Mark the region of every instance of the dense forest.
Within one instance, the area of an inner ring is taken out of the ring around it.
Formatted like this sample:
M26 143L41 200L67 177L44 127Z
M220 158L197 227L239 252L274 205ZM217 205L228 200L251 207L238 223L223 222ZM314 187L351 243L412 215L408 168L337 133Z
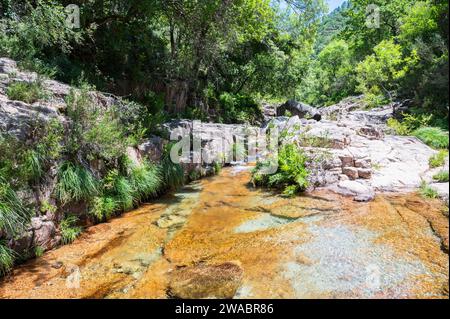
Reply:
M347 2L330 14L326 14L326 5L321 1L303 0L281 1L259 0L210 1L156 0L25 1L1 0L0 5L0 54L21 61L23 66L72 84L87 82L101 90L110 92L142 103L154 117L170 114L227 122L250 122L258 117L258 100L295 98L317 106L330 105L350 95L365 94L368 106L383 105L400 98L412 99L418 113L434 114L435 125L447 127L448 110L448 2L443 0L426 1L406 0L355 0ZM80 28L72 28L66 23L65 6L76 3L80 9ZM369 4L379 6L379 26L366 27Z

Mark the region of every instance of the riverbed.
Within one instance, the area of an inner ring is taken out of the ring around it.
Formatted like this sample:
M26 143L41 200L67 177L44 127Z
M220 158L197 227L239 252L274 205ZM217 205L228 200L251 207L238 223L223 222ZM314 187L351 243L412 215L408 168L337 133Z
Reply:
M175 193L105 223L88 228L75 242L46 253L41 257L18 267L0 283L0 298L448 298L448 209L438 200L425 200L415 193L377 195L373 202L360 203L328 191L317 191L293 198L285 198L275 193L253 188L250 184L250 168L238 166L224 169L220 175L190 184Z

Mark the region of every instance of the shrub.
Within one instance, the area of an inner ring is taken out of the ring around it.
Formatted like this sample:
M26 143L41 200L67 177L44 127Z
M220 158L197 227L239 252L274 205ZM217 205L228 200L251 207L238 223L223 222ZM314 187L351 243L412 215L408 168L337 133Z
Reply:
M420 187L420 189L419 191L422 196L426 198L435 199L439 196L436 190L430 186L424 181L423 181Z
M394 118L389 118L387 122L388 127L392 128L395 132L397 134L402 136L406 136L410 134L411 132L409 128L405 125L396 119Z
M107 220L112 217L115 212L119 209L119 205L113 197L105 196L95 197L91 203L91 207L88 214L96 218L98 221Z
M430 157L429 162L430 169L431 168L435 168L440 167L444 165L446 160L448 156L449 155L447 150L440 150L438 153Z
M449 171L441 171L433 176L433 179L441 183L449 182Z
M222 93L219 98L219 102L221 109L221 114L223 118L226 123L245 123L256 124L263 119L262 110L260 106L252 97L243 95L235 95L228 93Z
M16 258L14 251L12 250L8 247L6 245L3 241L0 241L0 277L5 275L10 271L14 264L15 256Z
M277 172L270 174L265 174L263 169L269 167L271 164L270 160L258 163L252 174L252 180L255 185L260 185L274 188L283 189L285 195L292 196L305 190L309 185L308 178L310 173L306 167L307 157L294 144L286 144L280 149L278 157L278 167Z
M412 134L428 145L436 149L443 149L449 147L449 137L448 133L439 128L435 127L425 127L417 129L417 130Z
M61 221L60 226L60 230L62 239L62 243L65 245L71 243L80 235L82 231L82 227L77 226L78 221L79 221L77 217L72 215L69 215Z
M93 197L98 193L98 187L97 182L93 175L85 168L79 165L75 165L70 162L66 161L59 167L58 174L58 182L56 188L57 199L63 204L66 204L72 201L88 200Z
M34 82L14 82L9 85L6 92L9 99L13 100L22 101L26 103L31 104L40 100L44 100L48 98L48 93L44 89L40 81Z
M113 162L122 156L130 142L126 136L124 127L114 109L110 109L106 111L99 109L89 92L90 87L84 84L80 91L72 90L66 100L67 104L67 114L71 121L70 134L67 144L67 150L69 154L81 156L90 160L101 158L109 162Z

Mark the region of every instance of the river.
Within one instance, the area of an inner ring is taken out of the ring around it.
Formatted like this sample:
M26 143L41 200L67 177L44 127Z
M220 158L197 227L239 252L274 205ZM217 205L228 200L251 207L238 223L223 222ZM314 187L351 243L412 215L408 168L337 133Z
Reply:
M192 183L175 193L105 223L88 228L75 242L46 253L41 257L19 266L0 283L0 298L268 298L448 298L448 212L440 201L425 200L416 194L380 194L371 203L358 203L330 192L316 191L310 194L293 198L285 198L267 191L254 189L249 185L250 177L249 167L225 168L220 175Z

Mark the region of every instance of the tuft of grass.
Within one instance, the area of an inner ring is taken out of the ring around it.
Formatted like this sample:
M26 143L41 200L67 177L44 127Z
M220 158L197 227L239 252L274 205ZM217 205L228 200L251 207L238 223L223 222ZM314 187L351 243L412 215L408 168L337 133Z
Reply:
M420 187L419 191L421 195L425 198L435 199L439 197L438 192L424 181L423 181Z
M176 189L180 187L184 184L184 171L183 167L179 164L173 163L170 157L170 153L171 143L166 148L166 149L160 164L160 170L164 186L164 188L169 189Z
M436 149L447 149L449 146L449 134L441 129L436 127L425 127L417 129L413 133L413 135L420 139L423 142L429 146Z
M77 217L72 215L69 215L61 221L60 226L60 230L62 239L62 243L65 245L71 243L80 235L82 231L82 227L77 226L78 221L79 221Z
M18 101L22 101L26 103L31 104L39 100L44 100L48 98L48 94L44 89L40 81L36 81L34 82L14 82L8 86L6 93L9 99Z
M24 230L25 226L28 222L30 217L30 212L26 208L17 194L11 186L9 182L0 175L0 230L2 230L8 235L13 236L18 233Z
M444 165L446 160L449 155L448 150L440 150L438 153L430 157L429 162L430 169L431 168L435 168L440 167Z
M4 276L5 275L12 269L16 255L16 253L8 247L6 245L4 241L0 241L0 277Z
M111 196L117 204L117 208L124 211L130 210L134 204L134 192L133 187L126 177L122 176L117 169L115 169L110 171L107 175L104 180L104 186L106 193L111 195Z
M441 171L433 176L433 179L438 182L442 183L449 182L449 171Z
M129 178L130 183L133 189L134 204L139 204L143 201L151 197L155 197L158 193L161 188L162 184L162 180L161 176L160 171L156 165L145 163L131 168L131 172Z
M61 203L66 204L73 201L87 200L95 196L98 192L98 187L97 182L93 175L85 168L81 166L72 164L73 163L65 161L59 168L58 175L58 183L56 189L57 198Z
M35 256L35 257L39 257L43 256L44 252L45 254L45 250L44 248L40 246L36 246L34 250Z

